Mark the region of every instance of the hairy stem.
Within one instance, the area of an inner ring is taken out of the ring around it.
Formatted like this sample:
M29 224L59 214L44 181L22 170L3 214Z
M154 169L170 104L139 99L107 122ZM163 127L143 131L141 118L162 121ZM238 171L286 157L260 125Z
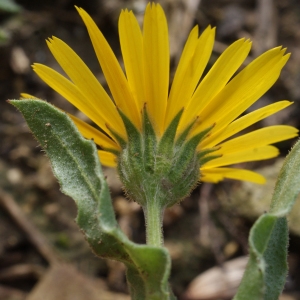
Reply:
M145 207L143 207L145 217L146 225L146 239L147 245L162 247L163 245L163 237L162 228L163 214L164 210L159 202L160 201L148 201Z

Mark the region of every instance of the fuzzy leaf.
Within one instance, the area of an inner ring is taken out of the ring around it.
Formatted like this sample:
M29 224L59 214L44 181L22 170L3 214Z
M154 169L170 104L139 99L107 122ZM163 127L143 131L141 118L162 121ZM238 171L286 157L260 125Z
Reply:
M16 2L12 0L1 0L0 3L0 11L2 11L10 13L16 13L20 12L21 8L18 4L14 3Z
M300 142L298 141L287 157L280 172L275 188L271 204L270 212L263 215L256 221L251 230L249 238L250 256L248 264L240 286L234 300L251 300L253 299L274 300L278 298L284 286L287 272L288 227L286 216L290 211L300 190Z
M30 129L43 148L50 159L53 171L61 186L63 192L73 198L78 207L77 223L84 233L94 252L100 257L113 259L123 262L127 267L127 277L133 299L170 299L171 295L169 290L168 281L170 270L170 258L168 252L163 248L135 244L129 240L120 229L116 220L108 187L103 174L94 142L83 138L71 120L67 115L46 102L39 100L13 100L9 102L19 109L25 118Z

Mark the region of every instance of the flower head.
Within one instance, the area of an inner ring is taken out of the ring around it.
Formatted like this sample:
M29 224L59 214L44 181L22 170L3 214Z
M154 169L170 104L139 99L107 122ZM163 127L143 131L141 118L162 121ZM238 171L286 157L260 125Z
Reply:
M119 23L120 42L125 69L125 74L112 50L99 29L89 15L81 7L77 9L86 26L98 59L112 96L111 98L88 68L72 49L56 36L47 41L50 50L69 78L69 80L49 67L39 64L34 64L34 70L45 82L85 114L102 129L99 130L76 118L72 117L79 130L87 138L92 138L100 148L99 154L102 165L117 166L122 180L129 194L135 198L144 198L143 194L136 196L141 186L151 186L159 182L161 189L166 191L165 197L174 197L172 189L176 189L182 198L198 181L215 182L228 178L264 183L265 179L260 175L251 171L227 166L243 162L262 160L278 156L278 149L271 144L297 136L297 129L283 125L271 126L232 138L232 136L255 123L289 106L291 102L284 100L264 107L242 116L246 109L259 99L275 82L289 57L281 47L274 48L261 55L238 73L234 75L245 60L251 48L250 40L241 39L230 45L221 55L207 74L203 75L212 52L216 28L207 27L199 37L197 25L192 29L186 43L170 89L169 74L170 63L168 31L165 15L160 5L151 3L147 5L142 32L133 13L126 10L121 12Z

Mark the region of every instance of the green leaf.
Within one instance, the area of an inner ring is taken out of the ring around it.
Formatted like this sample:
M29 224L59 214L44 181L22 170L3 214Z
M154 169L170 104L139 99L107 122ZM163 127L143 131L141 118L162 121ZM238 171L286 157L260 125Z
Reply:
M19 109L26 120L29 127L38 141L41 145L50 159L53 171L60 184L62 191L74 199L78 207L77 223L85 235L87 240L95 253L100 257L113 259L123 262L127 267L127 277L132 294L132 298L137 300L144 299L170 299L168 280L171 264L168 252L163 248L135 244L129 240L120 229L116 220L108 187L103 174L94 142L83 138L71 120L67 115L46 102L39 100L13 100L9 102Z
M278 298L284 286L288 267L287 262L288 233L287 216L291 209L300 190L300 142L298 141L287 157L280 172L275 188L271 204L270 212L263 215L256 221L251 230L249 238L250 256L248 264L240 286L234 299L239 300L251 300L253 299L274 300Z
M265 214L258 219L251 230L249 239L250 249L250 258L242 281L237 294L234 299L241 299L245 300L258 299L277 299L283 288L285 281L287 269L287 261L288 232L287 221L285 217L279 218L276 216L269 214Z
M0 11L2 11L10 13L16 13L20 11L21 9L21 7L12 0L0 0Z
M288 155L279 174L276 185L274 191L273 198L271 203L270 212L279 216L284 216L288 214L291 210L298 195L300 191L300 139L292 149Z

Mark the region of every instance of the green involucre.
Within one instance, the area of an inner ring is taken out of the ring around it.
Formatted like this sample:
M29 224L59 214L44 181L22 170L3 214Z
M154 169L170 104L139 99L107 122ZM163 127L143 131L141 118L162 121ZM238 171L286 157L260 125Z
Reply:
M143 129L141 133L124 114L120 112L122 118L127 132L128 142L122 149L118 157L118 171L126 192L129 197L144 207L148 205L149 201L159 201L159 205L162 209L173 205L177 203L189 194L199 181L200 177L200 168L202 161L214 158L213 156L209 157L204 155L210 153L213 149L202 155L196 149L200 141L207 135L211 128L207 129L190 139L187 139L188 132L192 126L191 126L176 140L176 133L183 110L178 113L172 121L161 138L157 139L156 135L146 110L144 107L143 116Z

